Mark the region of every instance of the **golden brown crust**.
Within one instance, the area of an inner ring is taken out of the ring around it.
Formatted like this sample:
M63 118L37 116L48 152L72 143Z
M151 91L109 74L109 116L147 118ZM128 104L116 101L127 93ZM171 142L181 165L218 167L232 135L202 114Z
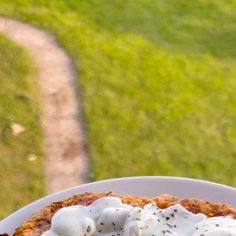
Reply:
M150 198L137 196L124 196L116 195L110 192L108 193L85 193L80 195L76 195L61 201L54 202L40 210L40 211L32 215L32 217L24 223L18 228L16 230L13 236L39 236L50 228L51 220L52 217L60 208L73 205L88 205L97 199L106 196L113 196L120 197L123 203L130 204L130 205L143 207L146 203L155 202L160 208L164 208L178 203L185 207L188 210L194 213L203 213L209 217L216 216L231 215L236 218L236 210L228 205L223 203L216 203L210 202L200 199L194 199L190 198L184 199L180 199L174 196L165 194L159 196L154 198Z

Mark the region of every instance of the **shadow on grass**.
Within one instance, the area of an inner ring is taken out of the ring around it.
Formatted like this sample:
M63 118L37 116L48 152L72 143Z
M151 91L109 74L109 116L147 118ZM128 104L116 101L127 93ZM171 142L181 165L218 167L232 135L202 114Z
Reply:
M149 40L156 45L163 48L168 51L180 52L190 54L200 54L198 53L210 54L216 57L230 59L235 58L236 52L236 18L235 16L236 2L216 1L182 1L178 0L156 1L151 0L143 1L109 1L105 0L99 1L88 1L78 2L70 0L65 5L78 14L84 15L91 23L102 29L104 28L110 32L115 33L130 33L139 35Z

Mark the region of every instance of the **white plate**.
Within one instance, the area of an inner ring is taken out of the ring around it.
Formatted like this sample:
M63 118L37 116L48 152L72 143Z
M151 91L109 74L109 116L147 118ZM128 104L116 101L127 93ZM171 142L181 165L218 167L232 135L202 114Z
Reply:
M235 207L236 207L236 189L231 187L206 181L186 178L174 177L152 176L154 177L147 176L143 177L134 177L114 179L96 182L83 185L61 191L51 195L47 196L28 205L12 214L0 222L0 234L5 232L9 234L13 233L14 229L31 216L31 214L53 201L65 198L77 193L90 192L107 192L112 191L121 194L133 194L147 196L155 196L164 193L174 194L180 197L199 197L211 201L218 201L228 203Z

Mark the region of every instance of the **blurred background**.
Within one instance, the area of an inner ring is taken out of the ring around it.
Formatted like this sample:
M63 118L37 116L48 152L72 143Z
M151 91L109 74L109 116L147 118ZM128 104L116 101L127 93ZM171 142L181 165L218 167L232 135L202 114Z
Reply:
M200 178L236 186L236 94L236 0L197 0L193 1L179 0L20 0L11 1L0 0L0 15L26 22L43 29L53 34L72 59L77 72L77 79L82 105L83 123L90 166L89 181L125 176L142 175L167 175ZM43 161L44 157L42 149L43 137L40 120L40 95L37 85L37 70L33 61L26 50L15 43L4 35L0 34L0 210L0 219L13 211L35 199L45 195Z

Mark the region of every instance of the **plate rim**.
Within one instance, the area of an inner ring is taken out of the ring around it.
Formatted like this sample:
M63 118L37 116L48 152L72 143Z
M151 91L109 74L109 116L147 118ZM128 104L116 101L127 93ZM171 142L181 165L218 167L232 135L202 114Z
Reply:
M126 182L130 182L139 180L146 181L161 181L165 182L172 181L176 181L180 183L189 183L198 184L203 186L207 186L215 188L219 188L226 191L230 191L236 194L236 188L226 185L214 182L208 180L191 178L187 177L171 176L152 176L146 175L148 176L134 176L114 178L102 180L97 181L83 184L64 189L60 191L50 194L47 195L28 204L12 213L0 221L0 230L6 224L12 221L10 220L15 218L20 217L21 213L24 213L27 209L35 207L39 204L45 201L48 202L45 204L48 204L54 201L64 198L68 197L66 196L64 197L60 195L66 195L71 196L71 194L77 194L74 192L80 192L80 189L92 187L98 185L108 184L126 181ZM44 206L39 206L38 209L42 208Z

